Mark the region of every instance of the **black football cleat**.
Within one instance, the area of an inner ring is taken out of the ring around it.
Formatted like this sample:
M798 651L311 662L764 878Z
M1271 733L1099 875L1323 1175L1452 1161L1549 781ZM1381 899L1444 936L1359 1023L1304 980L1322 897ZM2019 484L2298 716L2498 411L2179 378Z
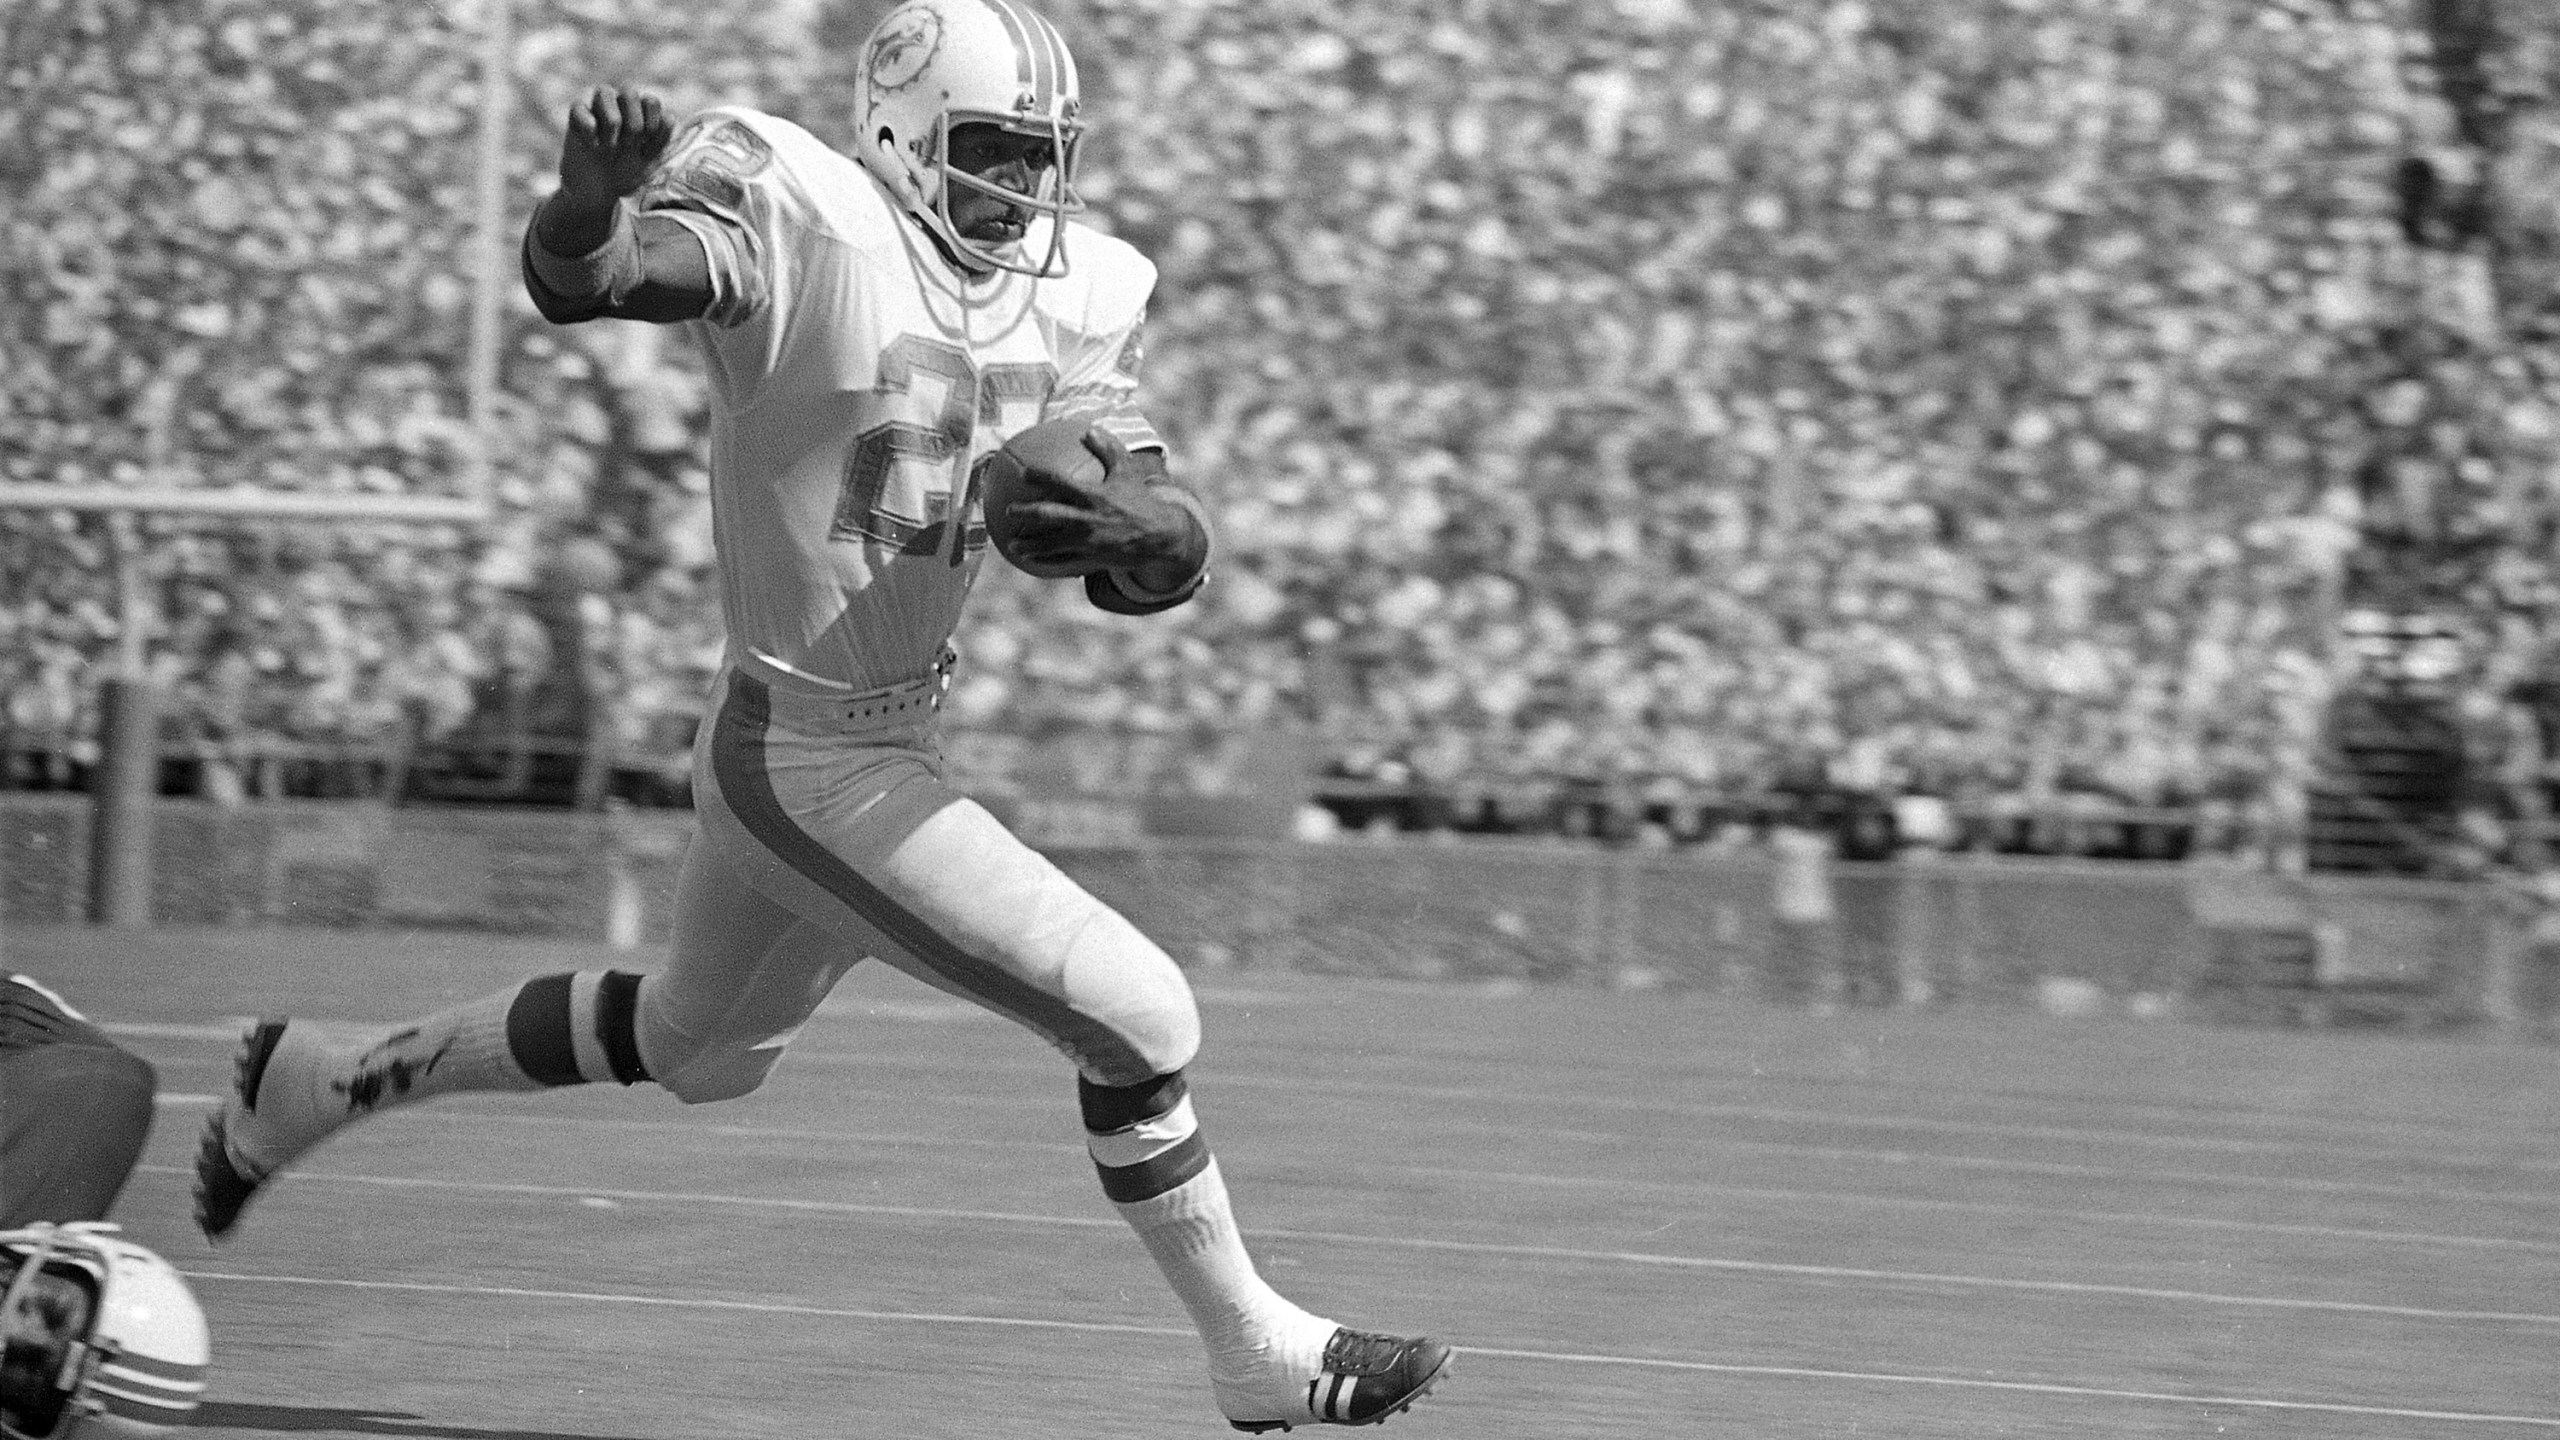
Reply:
M1446 1374L1453 1354L1450 1345L1427 1337L1405 1338L1338 1328L1326 1345L1319 1374L1306 1386L1305 1413L1289 1417L1242 1419L1229 1416L1233 1428L1250 1433L1290 1430L1300 1423L1358 1426L1376 1424L1404 1411L1421 1398Z
M235 1127L256 1124L256 1101L277 1048L287 1029L285 1020L260 1020L244 1035L235 1059L234 1092L207 1121L195 1161L194 1219L210 1241L222 1238L235 1226L243 1210L274 1167L250 1164L237 1153L233 1135Z

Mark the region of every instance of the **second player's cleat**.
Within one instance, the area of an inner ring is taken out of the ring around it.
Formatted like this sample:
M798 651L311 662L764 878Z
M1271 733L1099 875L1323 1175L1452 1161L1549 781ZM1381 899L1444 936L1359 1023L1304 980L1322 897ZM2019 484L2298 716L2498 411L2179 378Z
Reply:
M1338 1328L1325 1346L1320 1373L1306 1386L1304 1413L1283 1418L1229 1419L1233 1428L1250 1433L1291 1430L1296 1424L1372 1425L1402 1412L1425 1395L1447 1371L1453 1353L1449 1345L1427 1337L1405 1338Z
M244 1034L235 1062L234 1091L207 1123L196 1161L195 1218L208 1239L219 1239L232 1229L264 1181L336 1128L345 1116L344 1103L327 1104L328 1088L319 1079L319 1062L327 1052L325 1045L294 1031L286 1019L263 1019Z

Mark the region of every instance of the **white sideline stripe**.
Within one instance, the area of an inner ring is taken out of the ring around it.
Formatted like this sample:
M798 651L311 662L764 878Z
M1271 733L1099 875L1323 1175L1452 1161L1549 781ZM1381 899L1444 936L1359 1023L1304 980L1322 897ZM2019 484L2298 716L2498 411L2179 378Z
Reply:
M1659 1100L1627 1095L1577 1095L1573 1103L1593 1108L1673 1115L1683 1118L1763 1121L1775 1124L2050 1140L2095 1145L2137 1145L2208 1150L2232 1154L2290 1154L2349 1157L2364 1161L2399 1158L2442 1164L2467 1163L2462 1151L2354 1142L2211 1136L2159 1131L2087 1128L2015 1122ZM1217 1073L1211 1083L1290 1091L1294 1094L1333 1093L1375 1098L1386 1095L1527 1107L1553 1102L1553 1095L1392 1082L1344 1082L1308 1076ZM226 1025L104 1025L110 1033L237 1041L249 1018ZM794 1065L879 1065L877 1053L799 1046L787 1052ZM2531 1172L2560 1172L2560 1158L2495 1155L2485 1162ZM994 1066L971 1062L973 1074L1010 1073L1054 1078L1053 1071L1018 1065ZM2527 1143L2543 1143L2560 1137L2538 1135L2523 1137ZM2380 1123L2405 1129L2416 1122L2393 1120ZM2332 1117L2319 1117L2315 1124L2347 1123ZM944 1005L985 1013L955 1000ZM1521 1126L1508 1125L1505 1133L1520 1133ZM1714 1143L1773 1143L1732 1140Z
M1836 1370L1811 1367L1737 1364L1598 1354L1585 1354L1460 1345L1458 1353L1558 1363L1608 1365L1739 1376L1914 1385L2184 1405L2335 1414L2374 1418L2441 1420L2485 1424L2560 1427L2560 1417L2438 1410L2245 1396L2211 1396L2041 1382L2006 1381L1968 1377Z
M2054 1383L1675 1360L1649 1357L1457 1345L1456 1353L1539 1362L1610 1366L1738 1376L1912 1385L2197 1406L2219 1406L2385 1418L2560 1427L2560 1418L2240 1396L2209 1396ZM930 1312L911 1312L718 1299L441 1283L357 1280L192 1270L181 1272L193 1281L335 1288L399 1293L514 1298L913 1324L964 1325L1190 1339L1195 1333L1185 1328Z
M2468 1201L2544 1206L2560 1204L2560 1189L2524 1191L2456 1188L2420 1182L2333 1180L2310 1177L2096 1165L1960 1155L1935 1155L1891 1148L1877 1149L1800 1145L1782 1142L1716 1140L1708 1145L1764 1150L1823 1159L1919 1164L1997 1173L2033 1174L2062 1178L2169 1182L2197 1186L2267 1190L2293 1190L2329 1194L2359 1194L2422 1199L2429 1202Z
M1602 1250L1248 1227L1241 1232L1248 1238L1600 1263L1662 1269L1690 1270L2156 1300L2179 1303L2380 1316L2402 1319L2560 1326L2560 1314L2466 1310L2276 1296L2260 1296L2058 1280L2039 1280ZM982 1222L1055 1228L1120 1230L1123 1222L1114 1218L1051 1216L995 1211L594 1187L569 1187L516 1182L481 1182L294 1170L290 1180L415 1190L740 1207L794 1212ZM178 1167L154 1167L153 1171L179 1174Z
M111 1035L130 1038L196 1040L209 1040L235 1044L241 1040L243 1032L256 1022L253 1017L231 1017L218 1024L130 1022L102 1023L98 1027Z
M1775 1200L1951 1213L2042 1216L2075 1222L2127 1226L2148 1226L2465 1249L2560 1254L2560 1241L2481 1235L2326 1226L2158 1213L2090 1211L2012 1203L1958 1201L1856 1192L1635 1181L1636 1188L1674 1192L1688 1197ZM886 1145L1033 1151L1062 1157L1084 1153L1083 1148L1061 1143L833 1132L759 1132L838 1140L869 1146ZM1391 1166L1404 1173L1535 1186L1629 1188L1630 1183L1603 1178L1474 1171L1441 1167ZM160 1103L218 1104L221 1096L163 1096ZM137 1167L140 1172L184 1176L193 1173L182 1167L145 1164ZM490 1120L538 1120L546 1117L491 1116ZM644 1127L651 1122L623 1122Z
M1691 1182L1628 1181L1609 1177L1485 1171L1451 1167L1402 1165L1386 1167L1401 1173L1532 1187L1638 1189L1683 1197L1791 1201L1947 1213L2052 1217L2079 1223L2172 1228L2468 1249L2560 1254L2560 1241L2489 1235L2330 1226L2153 1212L2097 1211L2009 1202L1949 1200L1932 1197ZM731 1126L686 1126L661 1122L493 1113L447 1109L414 1112L430 1118L527 1125L572 1124L591 1127L720 1134L733 1137L820 1140L867 1147L954 1148L1035 1152L1061 1157L1090 1154L1085 1147L1063 1142ZM211 1107L222 1102L220 1095L164 1094L156 1098L161 1105ZM146 1165L137 1167L146 1173L187 1174L181 1167ZM2449 1192L2408 1186L2430 1198L2444 1198ZM2542 1200L2549 1197L2495 1197Z
M224 1097L216 1094L181 1092L162 1092L155 1095L155 1104L175 1108L211 1107L220 1105Z
M694 1296L664 1296L445 1283L384 1281L188 1270L180 1272L191 1280L453 1295L467 1295L606 1303L658 1308L701 1309L763 1314L918 1323L952 1324L1184 1338L1196 1336L1192 1329L1105 1322L1089 1322L932 1312L911 1312L718 1299Z
M1858 1148L1854 1145L1798 1145L1787 1140L1716 1140L1691 1140L1696 1150L1750 1150L1829 1161L1888 1161L1899 1166L1939 1166L1997 1174L2168 1182L2214 1189L2293 1189L2321 1194L2368 1194L2443 1202L2447 1199L2560 1208L2560 1185L2552 1189L2461 1189L2400 1181L2333 1181L2306 1176L2253 1176L2225 1171L2179 1171L2043 1161L2010 1161L1992 1156L1935 1156L1897 1148ZM647 1130L668 1135L717 1135L785 1140L831 1140L878 1145L999 1145L1003 1148L1051 1148L1034 1140L977 1140L756 1125L704 1125L688 1120L619 1120L588 1115L524 1115L474 1107L461 1096L452 1101L402 1112L406 1118L489 1125L561 1125L609 1130ZM1478 1132L1654 1146L1660 1139L1593 1130L1523 1130L1505 1125L1445 1125L1446 1133ZM2489 1240L2470 1235L2417 1235L2417 1240L2441 1240L2462 1245L2543 1245L2529 1240ZM1672 1181L1643 1181L1697 1194L1749 1194L1713 1184L1690 1186ZM219 1094L161 1094L160 1104L221 1104ZM2290 1228L2235 1219L2211 1224L2288 1233ZM1584 1176L1545 1176L1563 1184L1629 1184L1625 1181L1587 1181ZM2336 1230L2340 1238L2391 1238L2391 1232ZM2082 1215L2072 1209L2024 1208L2032 1215ZM2149 1217L2166 1225L2181 1225L2185 1217ZM1402 1166L1419 1174L1432 1174L1419 1166ZM1461 1177L1473 1171L1445 1171Z
M2243 1220L2221 1217L2122 1211L2095 1211L2012 1202L1953 1200L1920 1196L1716 1184L1711 1182L1631 1181L1611 1177L1484 1171L1460 1168L1404 1165L1388 1167L1404 1173L1471 1181L1494 1181L1527 1187L1594 1188L1664 1192L1683 1197L1793 1201L1952 1213L2039 1216L2113 1225L2144 1225L2361 1241L2560 1253L2560 1241Z
M2280 1154L2415 1159L2438 1163L2457 1163L2462 1151L2355 1143L2217 1136L1987 1120L1966 1120L1904 1114L1876 1114L1755 1105L1657 1100L1635 1095L1577 1095L1573 1103L1591 1108L1641 1112L1682 1118L1758 1121L1784 1125L2046 1140L2100 1146L2136 1145L2207 1150L2235 1154ZM1520 1112L1554 1101L1554 1095L1467 1087L1340 1081L1304 1076L1217 1073L1210 1083L1285 1090L1295 1094L1333 1093L1373 1098L1388 1094L1443 1101L1499 1105ZM2527 1170L2560 1170L2560 1158L2501 1157L2493 1162ZM2533 1143L2551 1143L2560 1137L2540 1133L2526 1138Z

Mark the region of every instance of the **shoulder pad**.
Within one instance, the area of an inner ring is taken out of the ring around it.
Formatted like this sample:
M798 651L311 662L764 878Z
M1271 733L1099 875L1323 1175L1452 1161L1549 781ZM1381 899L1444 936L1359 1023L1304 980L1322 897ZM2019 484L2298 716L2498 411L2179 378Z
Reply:
M1071 222L1067 241L1068 275L1061 281L1045 282L1043 288L1059 290L1062 308L1083 315L1092 329L1117 329L1135 321L1145 311L1158 275L1155 264L1128 242L1077 222Z

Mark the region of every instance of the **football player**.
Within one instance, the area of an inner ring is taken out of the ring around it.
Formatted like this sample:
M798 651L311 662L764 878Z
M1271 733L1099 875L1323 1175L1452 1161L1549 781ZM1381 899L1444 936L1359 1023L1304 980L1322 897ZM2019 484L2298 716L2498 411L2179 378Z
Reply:
M114 1225L84 1222L63 1225L43 1224L0 1231L0 1440L151 1440L190 1420L201 1402L210 1355L209 1333L201 1309L181 1276L158 1255L119 1236Z
M1054 27L1013 0L908 0L883 17L864 45L852 98L852 154L838 153L795 124L744 108L712 109L676 130L653 97L599 88L569 110L557 191L535 213L523 244L525 283L542 314L562 325L607 317L683 325L701 345L715 390L710 466L727 651L693 758L698 831L681 870L668 966L647 976L609 970L554 974L357 1042L337 1043L292 1020L262 1020L245 1039L235 1094L210 1122L198 1161L198 1219L210 1237L229 1232L256 1188L340 1126L388 1105L454 1091L650 1081L693 1103L742 1096L762 1083L801 1024L851 965L872 956L1031 1028L1073 1062L1087 1146L1104 1188L1181 1298L1205 1342L1215 1402L1238 1430L1373 1423L1405 1409L1439 1378L1451 1356L1445 1343L1352 1330L1300 1308L1263 1281L1249 1258L1185 1084L1201 1032L1188 982L1164 951L945 781L936 715L956 661L949 642L987 549L973 475L1008 438L1041 421L1085 417L1102 478L1053 487L1015 540L1018 556L1080 573L1090 603L1119 614L1152 615L1190 600L1207 572L1211 536L1201 505L1170 477L1162 443L1135 401L1153 266L1132 247L1076 221L1075 172L1084 134L1074 61Z
M148 1062L117 1045L60 996L28 976L0 975L0 1231L37 1222L103 1221L134 1169L152 1123L156 1074Z

